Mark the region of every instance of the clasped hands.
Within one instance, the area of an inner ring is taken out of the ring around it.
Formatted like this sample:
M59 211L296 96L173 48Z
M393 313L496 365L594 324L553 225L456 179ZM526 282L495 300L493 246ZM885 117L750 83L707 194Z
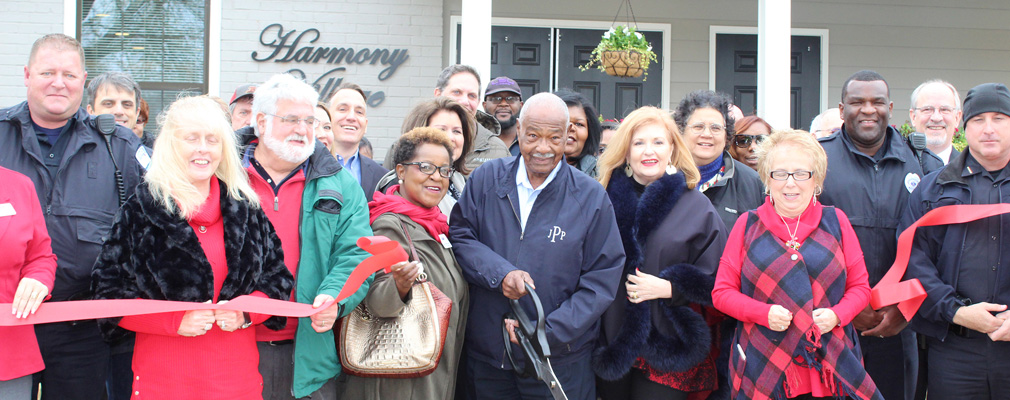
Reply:
M177 333L182 336L189 337L194 337L203 335L210 331L216 323L221 330L227 332L232 332L241 328L246 322L244 313L240 311L222 310L189 310L184 314ZM223 305L227 300L218 302ZM206 304L211 304L211 301L207 301Z
M768 313L768 325L769 329L779 332L787 330L793 319L793 314L784 307L776 304L771 306ZM819 308L812 311L813 322L818 328L821 334L827 333L839 325L840 321L834 311L828 308Z
M1010 311L1007 311L1007 305L996 304L984 302L980 302L968 306L960 307L956 312L953 319L954 323L979 332L987 334L992 341L1010 341ZM993 316L993 312L998 313Z

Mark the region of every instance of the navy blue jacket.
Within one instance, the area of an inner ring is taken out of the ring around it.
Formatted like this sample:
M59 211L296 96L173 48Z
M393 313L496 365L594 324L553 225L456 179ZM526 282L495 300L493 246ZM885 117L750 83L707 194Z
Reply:
M827 154L828 166L823 192L818 198L822 204L838 207L848 216L862 249L871 286L875 285L895 261L899 218L908 202L908 197L925 174L915 154L901 135L891 127L887 128L885 143L877 152L884 152L878 161L858 150L849 138L844 126L838 133L818 140ZM926 160L930 171L941 168L943 163L935 155Z
M12 107L0 110L0 165L26 175L34 182L52 241L53 252L57 255L56 279L52 295L54 300L65 300L72 296L85 295L89 292L92 270L102 246L110 231L119 203L114 167L105 140L97 129L93 117L80 108L73 119L74 124L66 134L71 135L62 161L55 176L51 176L42 160L43 156L26 101ZM138 158L147 162L147 153L139 154L140 139L128 129L117 125L111 139L113 154L123 176L128 199L142 179L142 168Z
M507 299L502 293L501 282L508 272L521 268L532 276L546 314L547 336L552 352L552 365L562 365L590 352L599 332L600 317L614 299L620 281L625 255L613 207L601 184L561 160L562 166L554 179L539 194L528 218L525 231L521 229L516 178L520 157L508 157L488 161L473 173L450 217L450 234L457 259L470 286L470 315L467 322L466 345L470 356L496 366L511 368L504 359L504 341L501 328L503 315L509 310ZM527 295L521 301L530 317L534 316L532 304Z
M911 328L917 332L944 340L957 309L964 305L955 298L955 288L959 286L958 278L962 263L964 246L969 224L956 224L917 228L905 279L918 278L927 292L927 297L910 324ZM928 211L946 205L972 204L972 194L967 179L968 174L963 173L969 152L965 150L942 169L926 176L911 196L901 216L900 227L904 230ZM999 304L1010 304L1010 277L1005 270L1000 270L996 282L977 282L978 285L995 285L991 293L996 293L995 298L971 299L973 303L984 301ZM1000 203L1010 203L1010 180L1003 180L999 187ZM1003 215L995 218L1000 218L1003 232L1010 231L1010 216ZM1006 251L1005 237L991 247L991 251Z

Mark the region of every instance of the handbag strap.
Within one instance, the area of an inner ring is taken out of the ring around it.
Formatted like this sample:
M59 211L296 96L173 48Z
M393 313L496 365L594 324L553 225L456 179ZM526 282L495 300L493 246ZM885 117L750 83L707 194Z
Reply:
M406 237L409 247L411 251L411 261L420 261L418 256L413 242L406 226L402 220L399 220L400 224L404 234ZM420 283L427 281L427 275L423 272L417 277L416 281Z

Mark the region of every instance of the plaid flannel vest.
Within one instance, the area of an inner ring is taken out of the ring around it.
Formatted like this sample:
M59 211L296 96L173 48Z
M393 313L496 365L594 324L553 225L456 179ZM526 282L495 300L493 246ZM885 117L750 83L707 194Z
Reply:
M860 399L883 399L863 367L860 351L853 348L854 329L850 326L835 328L822 336L813 321L812 310L826 308L838 303L844 295L846 280L846 264L841 245L841 230L834 207L824 207L819 227L804 240L795 260L783 241L772 234L753 211L748 213L744 241L747 251L741 272L741 292L761 302L781 305L794 313L792 324L785 332L776 332L755 323L738 323L731 354L732 398L737 399L785 399L785 371L790 362L813 368L820 372L822 382L837 397L849 396Z

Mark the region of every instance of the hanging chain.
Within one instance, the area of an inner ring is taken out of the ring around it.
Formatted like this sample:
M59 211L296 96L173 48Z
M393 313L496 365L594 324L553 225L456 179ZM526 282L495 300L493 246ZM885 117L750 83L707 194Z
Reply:
M638 30L637 20L635 17L631 3L631 0L625 0L621 2L611 26L612 28L616 23L617 19L621 16L619 15L624 7L625 3L627 3L627 9L625 9L625 16L626 21L634 23L635 30Z

